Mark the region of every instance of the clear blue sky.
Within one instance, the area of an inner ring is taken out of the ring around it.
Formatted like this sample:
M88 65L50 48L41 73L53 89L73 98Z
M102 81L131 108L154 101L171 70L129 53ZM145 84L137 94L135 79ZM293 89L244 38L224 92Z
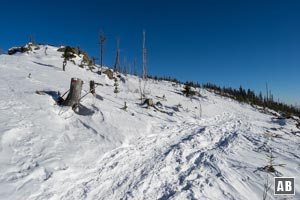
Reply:
M125 55L129 63L137 56L139 66L141 66L142 48L142 30L146 29L146 43L148 54L148 74L164 76L163 75L175 77L183 81L188 80L199 81L200 83L211 82L224 86L251 88L258 92L265 92L265 83L267 82L275 97L288 103L300 103L300 1L294 0L217 0L169 0L165 1L151 0L140 1L136 0L127 1L123 0L114 1L88 0L81 1L77 0L67 1L50 0L46 1L34 0L18 1L1 1L0 12L1 23L0 36L0 49L6 50L10 47L27 43L31 34L36 42L79 46L93 56L99 57L98 32L103 30L107 38L104 60L104 64L112 66L114 62L116 38L120 36L121 62Z

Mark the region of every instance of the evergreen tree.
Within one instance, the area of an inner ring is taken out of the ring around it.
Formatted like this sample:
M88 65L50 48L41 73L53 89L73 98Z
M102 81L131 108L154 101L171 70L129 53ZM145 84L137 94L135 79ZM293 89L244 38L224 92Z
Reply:
M274 99L273 95L267 86L268 95L267 97L263 97L263 95L261 91L257 96L253 90L252 92L249 88L247 91L240 86L240 88L238 89L234 89L230 87L228 88L224 87L222 88L214 84L208 83L205 84L203 84L203 87L208 89L211 91L226 97L232 98L238 101L243 102L249 103L253 105L259 105L257 106L267 107L280 113L284 116L288 117L292 115L293 114L297 116L300 116L300 110L295 107L291 105L291 106L288 105L278 101L278 102L274 101ZM185 93L187 92L182 91ZM189 92L189 87L188 90Z
M192 84L188 82L186 82L186 85L185 83L184 87L183 91L182 91L185 96L187 97L195 95L195 91L192 90L191 86Z
M115 86L114 91L115 94L119 93L119 91L118 86L119 86L117 78L114 78L114 88Z

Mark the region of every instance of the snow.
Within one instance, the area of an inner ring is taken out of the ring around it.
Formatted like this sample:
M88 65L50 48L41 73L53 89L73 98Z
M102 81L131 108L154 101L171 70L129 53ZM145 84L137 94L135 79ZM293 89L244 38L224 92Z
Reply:
M188 98L181 95L182 86L174 86L171 82L148 80L146 87L149 95L155 102L160 101L163 105L162 109L170 114L158 112L152 108L148 109L140 106L139 81L137 77L129 75L118 81L120 93L114 94L114 81L103 74L99 75L68 62L66 72L62 71L62 53L52 46L47 46L47 57L44 53L46 46L41 45L39 50L21 54L0 56L0 193L0 199L156 199L262 199L264 183L268 177L270 183L274 184L273 176L296 177L296 198L300 198L300 145L300 133L294 119L278 119L273 115L261 113L255 108L201 89L202 96ZM80 101L86 110L80 115L74 113L70 108L57 106L51 95L38 95L34 92L39 89L54 95L58 90L62 94L69 89L71 77L81 78L84 82L82 96L88 92L90 79L103 84L96 88L97 96L88 95ZM275 166L276 173L268 173L262 169L268 164L267 156L270 146L275 157L275 164L285 164L285 167ZM272 186L269 192L269 198L275 199ZM79 64L82 58L78 55L75 59L75 64ZM122 110L125 100L129 111ZM201 117L199 111L200 103L202 110ZM164 94L167 100L161 99Z

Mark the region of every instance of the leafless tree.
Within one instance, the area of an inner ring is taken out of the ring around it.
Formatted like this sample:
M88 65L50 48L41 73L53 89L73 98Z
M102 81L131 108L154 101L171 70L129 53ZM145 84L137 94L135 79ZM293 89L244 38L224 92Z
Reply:
M146 93L147 79L147 74L146 59L146 55L145 38L145 31L143 31L143 47L142 51L143 51L142 59L143 63L142 70L142 75L139 79L139 88L140 94L141 102L142 104L145 98L146 100L146 95L147 91Z
M120 49L119 48L120 40L121 39L117 38L117 42L116 57L114 67L114 72L117 72L120 67L120 57L119 59L120 55Z
M99 35L100 45L100 66L102 69L103 63L103 58L104 50L104 46L106 39L104 35L104 32L101 31Z
M135 75L137 75L136 66L136 58L134 59L133 70L133 75L137 76Z
M142 72L142 76L143 80L146 80L147 78L147 70L146 61L146 57L147 51L146 53L145 39L146 33L144 29L143 31L143 50L142 48L143 52L143 61Z
M125 56L123 61L124 63L123 70L123 74L126 75L127 75L127 59Z

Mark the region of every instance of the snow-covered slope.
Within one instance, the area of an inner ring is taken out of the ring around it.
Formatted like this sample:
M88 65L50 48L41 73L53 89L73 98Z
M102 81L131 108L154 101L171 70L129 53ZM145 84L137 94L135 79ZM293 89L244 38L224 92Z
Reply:
M238 103L232 100L218 96L205 90L200 91L201 95L190 98L181 95L182 86L177 86L169 82L148 80L146 87L149 97L161 102L166 113L160 112L152 108L148 109L140 106L139 81L135 76L122 76L118 80L120 93L114 94L114 82L104 74L100 75L79 67L68 61L66 72L62 71L62 58L56 47L47 46L47 55L44 54L46 46L40 46L40 49L28 53L0 56L0 193L0 199L150 199L262 199L265 181L273 182L273 176L290 176L296 178L296 198L300 198L300 145L300 133L295 120L287 119L279 119L271 115L264 114L249 105ZM90 79L104 85L96 88L97 96L88 95L80 101L84 109L80 115L74 113L70 108L57 106L52 96L59 90L62 94L69 89L70 80L73 76L84 80L82 95L88 92ZM275 166L275 173L267 173L265 168L269 163L266 155L270 155L270 148L275 158L274 164L285 164L285 167ZM49 95L39 95L35 93L36 89L46 91ZM275 199L272 186L268 197ZM124 105L125 100L128 107L127 112L121 109ZM75 61L79 63L81 58L77 57ZM162 99L164 94L167 99Z

